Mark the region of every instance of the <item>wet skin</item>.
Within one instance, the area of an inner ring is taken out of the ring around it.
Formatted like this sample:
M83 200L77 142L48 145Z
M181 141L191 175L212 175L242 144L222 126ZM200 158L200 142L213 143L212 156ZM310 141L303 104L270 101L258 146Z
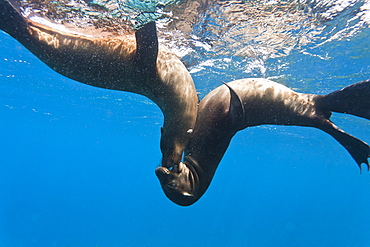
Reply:
M282 85L265 79L244 79L231 82L215 89L211 92L200 102L196 125L192 136L186 148L184 161L177 168L172 170L162 167L156 168L156 174L167 197L176 204L186 206L193 204L206 192L213 178L217 168L233 137L237 132L248 127L266 124L314 127L324 131L336 139L350 154L359 166L363 163L369 168L370 147L365 143L341 130L330 121L331 111L350 114L365 118L370 120L370 80L354 84L325 96L297 93Z
M68 27L56 28L58 24L48 25L40 24L22 15L15 1L0 0L0 29L9 34L52 69L65 76L82 83L102 88L131 92L146 96L159 106L164 115L164 122L161 134L160 146L162 154L162 166L170 168L179 164L185 147L189 139L196 120L198 98L192 78L186 68L175 54L158 45L158 41L155 22L150 22L141 28L126 35L119 35L112 33L100 32L95 29L93 35L86 30L80 29L76 32L69 31Z

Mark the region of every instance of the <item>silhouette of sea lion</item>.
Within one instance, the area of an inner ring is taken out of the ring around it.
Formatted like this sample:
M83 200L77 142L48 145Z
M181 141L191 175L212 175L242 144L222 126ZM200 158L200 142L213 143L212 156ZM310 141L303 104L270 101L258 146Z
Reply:
M104 37L98 33L93 36L80 33L70 32L63 26L63 30L38 23L22 15L15 1L0 0L0 28L18 41L53 70L67 77L86 84L103 88L131 92L143 95L155 102L160 108L164 115L164 123L161 134L160 146L163 158L162 165L169 168L180 162L184 148L190 136L195 123L198 102L198 98L192 78L186 68L178 58L172 53L163 48L158 46L155 22L151 22L145 25L134 34Z
M365 163L369 170L370 147L365 143L341 130L330 121L331 112L347 113L368 119L370 119L370 80L354 84L324 96L311 94L297 93L282 85L266 79L241 79L221 86L213 90L200 102L196 125L192 136L185 150L185 158L176 169L171 170L161 166L156 169L156 174L167 197L175 203L184 206L193 204L205 193L223 156L226 151L233 136L239 131L248 127L266 124L281 125L291 125L313 127L320 129L334 137L351 155L361 169L361 164Z

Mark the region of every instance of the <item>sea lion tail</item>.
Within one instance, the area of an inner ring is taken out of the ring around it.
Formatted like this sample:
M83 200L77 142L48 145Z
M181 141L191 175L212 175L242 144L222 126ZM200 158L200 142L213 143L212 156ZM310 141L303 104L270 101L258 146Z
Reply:
M335 138L350 154L356 162L360 169L360 173L362 170L362 166L361 166L363 163L367 165L368 171L370 170L370 166L368 160L370 156L370 147L364 142L350 135L339 128L333 123L329 120L327 118L324 122L323 128L320 128Z
M316 96L315 101L317 107L323 110L349 114L365 118L370 120L370 80L366 80L361 82L353 84L324 96Z
M20 9L18 5L15 1L11 0L0 0L0 29L7 33L17 40L21 40L23 36L21 36L25 33L27 33L28 23L27 19L21 14L19 9Z

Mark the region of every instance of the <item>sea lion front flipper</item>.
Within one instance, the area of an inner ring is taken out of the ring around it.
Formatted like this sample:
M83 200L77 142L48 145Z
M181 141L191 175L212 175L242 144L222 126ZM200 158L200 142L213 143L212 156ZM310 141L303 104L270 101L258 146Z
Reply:
M231 126L237 130L239 130L241 129L241 125L243 124L245 116L245 112L243 104L240 98L237 94L230 86L223 82L224 85L228 87L230 94L230 103L229 112L231 119Z
M370 120L370 80L365 80L365 81L353 84L324 96L319 96L315 99L317 106L323 109L336 112L349 114L365 118Z
M156 62L158 54L158 39L156 29L156 25L154 21L146 24L144 26L137 30L135 34L137 47L136 48L136 54L135 61L139 69L150 72L155 72L156 68Z

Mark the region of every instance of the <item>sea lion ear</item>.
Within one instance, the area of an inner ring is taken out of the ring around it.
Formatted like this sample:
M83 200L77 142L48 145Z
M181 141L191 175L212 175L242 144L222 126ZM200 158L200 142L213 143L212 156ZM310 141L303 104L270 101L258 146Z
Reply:
M237 94L230 86L223 82L224 85L228 87L230 94L230 100L229 115L230 113L232 127L238 129L242 127L239 127L243 124L245 116L245 112L244 107L241 100Z

